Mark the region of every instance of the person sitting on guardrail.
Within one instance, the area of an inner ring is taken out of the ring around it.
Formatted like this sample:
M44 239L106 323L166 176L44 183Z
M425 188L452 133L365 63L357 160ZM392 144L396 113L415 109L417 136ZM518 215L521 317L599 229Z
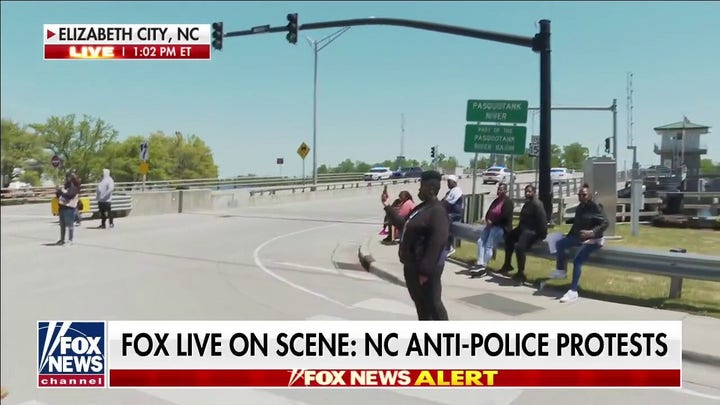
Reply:
M514 205L513 200L507 196L507 185L503 183L499 183L497 190L497 197L491 203L484 220L484 227L480 237L477 241L477 258L476 263L470 270L471 275L480 275L487 271L486 267L493 255L493 251L503 236L512 229L512 225Z
M397 201L398 203L395 207L399 216L406 219L415 206L415 203L413 199L411 194L406 190L402 190L399 194ZM393 226L392 238L391 243L399 243L401 236L402 232L400 228Z
M109 220L109 227L112 228L114 227L113 217L111 207L113 191L114 191L114 180L110 175L110 169L103 169L103 179L98 183L96 193L96 200L98 204L98 208L101 218L101 223L98 228L102 229L106 229L106 221Z
M441 280L447 255L446 245L450 227L447 213L437 196L440 190L442 177L437 171L427 171L422 173L418 198L423 202L414 206L407 217L402 217L390 206L387 193L382 194L381 201L392 224L401 230L401 238L398 250L400 261L403 265L404 277L409 294L415 305L419 320L448 320L448 315L441 298L442 292Z
M79 200L80 185L77 178L74 174L70 173L66 177L66 181L63 187L56 189L56 195L58 199L59 210L60 240L56 241L56 245L66 245L65 238L67 229L68 235L68 244L72 244L74 239L74 223L77 204Z
M566 263L567 249L579 246L573 261L573 274L571 288L561 297L560 302L569 302L578 298L579 281L582 273L582 265L592 253L601 248L604 243L603 234L609 224L601 206L593 200L589 190L589 186L586 182L578 192L579 204L576 209L572 226L567 235L556 242L556 268L550 275L550 279L562 279L567 276Z
M462 221L462 217L464 210L463 199L463 192L457 183L458 179L456 175L449 175L446 177L448 190L442 201L448 214L450 222ZM455 252L455 240L451 232L448 241L449 256Z
M504 245L505 243L505 258L503 266L499 271L501 273L512 271L511 260L513 252L515 252L518 267L518 271L513 277L516 281L525 282L526 278L524 273L526 261L526 252L533 244L546 238L547 234L547 216L543 205L536 197L536 190L534 186L529 184L524 188L526 201L520 211L518 226L505 234Z

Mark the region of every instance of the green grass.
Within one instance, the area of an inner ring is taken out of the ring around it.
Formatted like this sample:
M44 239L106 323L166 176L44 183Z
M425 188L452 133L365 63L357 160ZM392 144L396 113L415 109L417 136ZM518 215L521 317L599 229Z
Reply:
M581 296L636 305L667 309L673 309L713 316L720 317L720 282L713 282L687 279L683 280L682 297L677 299L668 298L670 278L626 271L614 270L585 265L580 283ZM710 230L660 228L645 225L640 227L639 237L632 236L630 226L625 224L617 224L615 234L623 237L619 240L606 240L606 246L636 247L646 249L665 251L671 248L685 248L690 253L720 255L720 232ZM545 280L555 266L553 261L528 255L525 274L530 282ZM473 264L476 259L476 244L464 241L453 256L457 260ZM545 286L561 290L569 288L570 277L564 280L547 280ZM488 263L491 270L500 268L504 259L504 251L499 249L494 261ZM570 225L561 225L548 232L568 232ZM570 274L573 269L569 259L568 268ZM517 266L514 256L512 262L513 267Z

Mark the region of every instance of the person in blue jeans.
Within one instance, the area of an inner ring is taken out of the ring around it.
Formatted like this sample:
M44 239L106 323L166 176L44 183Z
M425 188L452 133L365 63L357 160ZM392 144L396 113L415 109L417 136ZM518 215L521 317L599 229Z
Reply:
M572 227L568 234L556 243L556 268L550 275L550 279L562 279L567 277L567 248L578 247L577 251L573 260L573 275L570 289L561 297L560 302L569 302L577 299L579 284L582 272L582 265L590 256L594 252L601 248L604 242L603 234L609 224L601 206L592 199L588 184L584 184L578 194L579 204L576 210Z
M492 258L493 252L499 241L504 237L505 233L510 232L512 228L514 205L513 200L507 196L507 185L500 183L497 190L497 198L491 203L484 220L484 227L480 237L477 242L477 258L476 263L470 270L471 275L476 276L481 275L487 272L486 266Z

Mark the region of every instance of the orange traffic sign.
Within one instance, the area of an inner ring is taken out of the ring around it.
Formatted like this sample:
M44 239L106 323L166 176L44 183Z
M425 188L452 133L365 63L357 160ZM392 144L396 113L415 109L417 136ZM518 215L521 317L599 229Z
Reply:
M303 159L305 159L310 150L310 148L303 142L299 147L297 150L298 155Z
M140 173L144 175L148 173L149 169L149 164L145 161L144 161L140 163L139 168Z

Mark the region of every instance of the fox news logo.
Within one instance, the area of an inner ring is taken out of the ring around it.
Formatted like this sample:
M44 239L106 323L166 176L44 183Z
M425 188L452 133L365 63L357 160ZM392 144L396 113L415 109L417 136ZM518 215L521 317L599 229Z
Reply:
M105 356L105 322L46 321L38 323L38 387L104 387L106 363Z

